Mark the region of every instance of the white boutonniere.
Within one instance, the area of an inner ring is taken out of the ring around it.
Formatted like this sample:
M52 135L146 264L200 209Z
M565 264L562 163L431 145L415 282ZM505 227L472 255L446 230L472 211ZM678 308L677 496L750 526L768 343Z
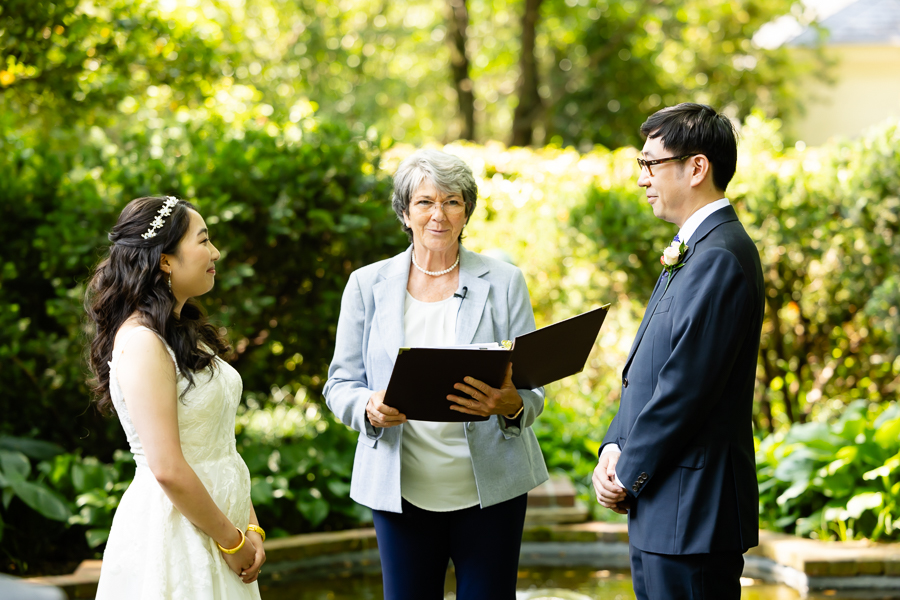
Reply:
M669 246L665 248L660 259L667 276L666 288L665 286L664 293L668 286L674 271L684 266L682 260L688 248L684 242L677 242L673 241Z

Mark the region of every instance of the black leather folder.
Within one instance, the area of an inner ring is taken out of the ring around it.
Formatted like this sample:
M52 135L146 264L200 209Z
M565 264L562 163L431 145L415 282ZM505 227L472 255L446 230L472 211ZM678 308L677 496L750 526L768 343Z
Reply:
M445 348L401 348L397 358L385 396L384 403L399 410L410 420L446 422L481 421L488 419L450 410L451 402L446 395L468 396L453 387L455 383L462 383L467 375L497 388L501 386L509 363L513 363L513 382L520 390L537 388L582 371L610 306L606 305L515 338L511 349Z

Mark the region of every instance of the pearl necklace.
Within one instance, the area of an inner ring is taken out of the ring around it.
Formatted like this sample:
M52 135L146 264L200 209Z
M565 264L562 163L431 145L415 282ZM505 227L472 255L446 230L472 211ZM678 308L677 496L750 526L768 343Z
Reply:
M460 261L460 256L458 252L456 260L452 266L446 269L439 271L430 271L423 268L417 263L415 256L415 250L412 253L412 262L416 269L425 274L434 277L440 276L448 273L455 269L458 265Z

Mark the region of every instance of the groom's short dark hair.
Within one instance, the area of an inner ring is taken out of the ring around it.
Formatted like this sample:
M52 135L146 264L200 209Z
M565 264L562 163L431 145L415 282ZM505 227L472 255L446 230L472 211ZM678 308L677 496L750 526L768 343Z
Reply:
M717 113L711 106L693 103L683 103L675 106L664 108L651 115L641 127L641 134L647 138L660 138L664 147L675 155L682 155L694 153L703 154L708 158L712 167L713 184L724 193L736 170L737 150L737 134L733 124L727 116Z

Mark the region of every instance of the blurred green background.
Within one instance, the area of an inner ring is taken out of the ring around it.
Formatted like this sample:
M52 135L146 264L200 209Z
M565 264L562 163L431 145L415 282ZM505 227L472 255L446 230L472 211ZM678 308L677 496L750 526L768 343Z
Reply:
M120 425L95 413L85 384L83 290L119 211L134 196L172 194L198 204L222 253L217 287L201 300L213 318L228 329L245 391L238 418L238 445L251 470L256 511L271 536L358 526L369 514L347 498L355 437L331 416L321 399L344 284L351 270L401 251L407 244L389 204L391 174L402 158L424 143L459 155L473 168L480 200L465 234L468 249L505 252L526 274L539 327L610 301L613 307L584 373L549 386L546 410L535 426L550 469L571 475L596 518L613 518L594 504L588 488L598 445L617 406L620 370L659 270L658 256L675 228L654 218L635 183L639 124L656 109L683 101L713 103L741 125L740 164L728 193L762 256L768 295L754 411L763 526L825 539L900 539L895 521L900 490L900 415L895 404L900 378L900 221L900 127L888 122L854 140L795 150L789 132L791 119L802 112L803 77L827 78L829 61L816 50L799 59L785 48L765 49L752 40L761 27L783 15L804 13L790 0L608 0L430 0L426 1L176 0L6 1L0 7L0 525L0 570L20 574L60 572L101 553L116 506L134 471Z

